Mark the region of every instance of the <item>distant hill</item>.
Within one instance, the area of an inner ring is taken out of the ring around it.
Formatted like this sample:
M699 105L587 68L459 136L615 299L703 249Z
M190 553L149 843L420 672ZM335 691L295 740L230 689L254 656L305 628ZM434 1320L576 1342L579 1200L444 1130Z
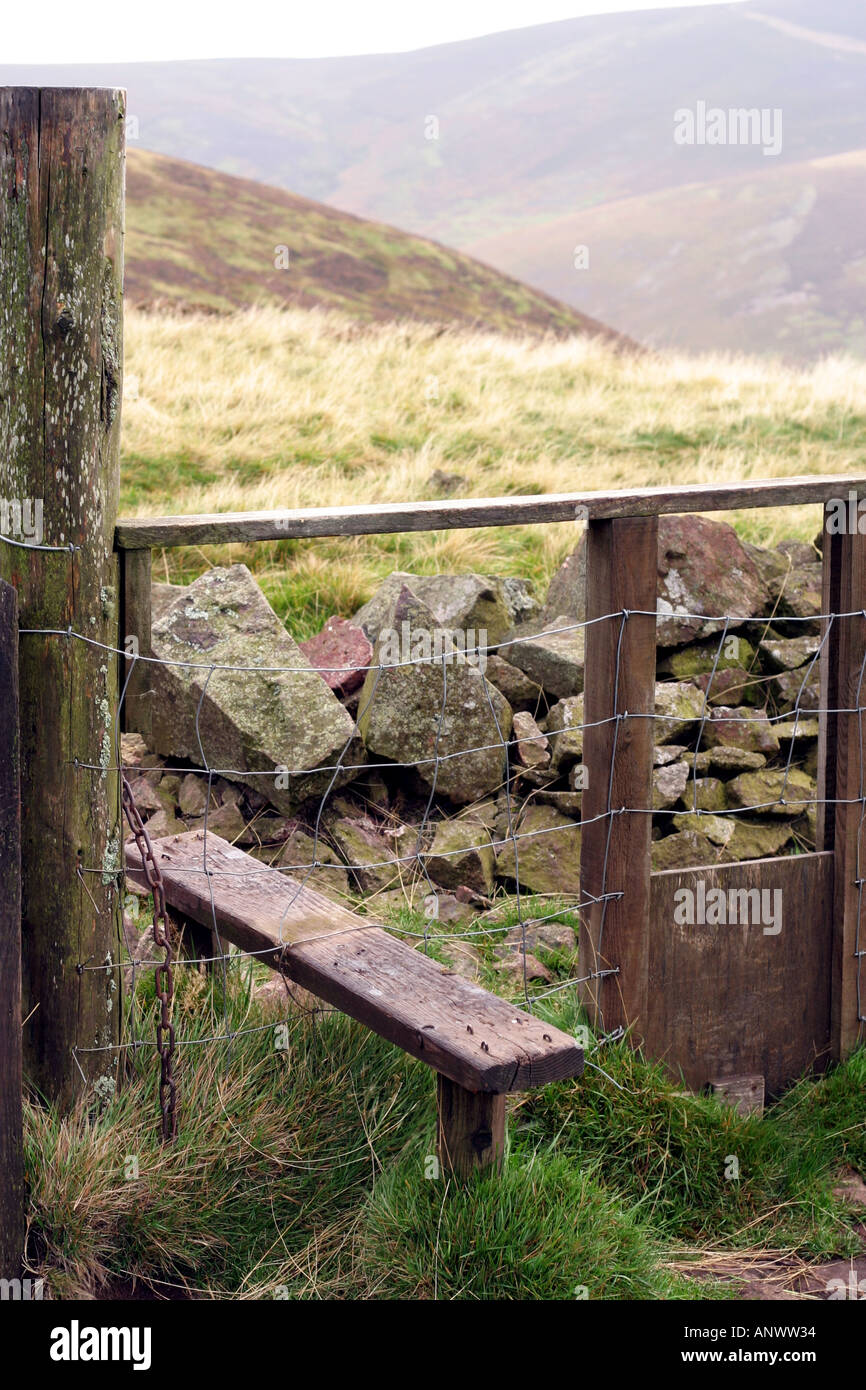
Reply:
M401 54L310 60L268 59L18 68L0 64L0 81L116 84L127 86L134 123L131 144L266 182L476 254L540 287L551 286L570 304L616 323L616 304L634 299L628 322L648 323L654 336L691 346L690 320L701 326L701 344L813 354L814 346L800 339L802 297L816 304L829 341L858 349L860 310L866 315L866 288L857 281L838 313L837 269L823 257L822 225L833 218L833 180L822 179L821 217L801 217L796 189L783 217L797 221L796 239L779 263L784 275L774 312L758 321L750 309L765 291L766 261L756 256L754 280L740 255L733 260L729 293L720 292L719 234L713 233L701 274L699 247L690 253L695 272L687 282L670 275L665 298L654 291L658 249L689 239L689 224L707 226L705 189L740 186L756 200L755 229L766 218L777 216L781 169L803 178L813 163L866 147L866 4L861 0L748 0L738 3L584 17ZM711 106L780 109L783 123L782 149L773 157L754 145L677 145L673 138L674 112L702 101ZM620 208L648 198L654 226L652 253L627 259L627 275L599 239L591 248L591 275L574 268L574 247L585 242L585 215L593 214L595 228L613 227L617 246L633 232L616 224ZM848 260L866 253L866 233L845 232Z
M619 336L607 327L479 262L434 243L276 189L147 152L132 149L127 161L127 232L125 244L125 294L129 303L140 306L176 305L225 310L265 301L338 308L361 320L410 318L518 333L524 332L585 333L617 340Z

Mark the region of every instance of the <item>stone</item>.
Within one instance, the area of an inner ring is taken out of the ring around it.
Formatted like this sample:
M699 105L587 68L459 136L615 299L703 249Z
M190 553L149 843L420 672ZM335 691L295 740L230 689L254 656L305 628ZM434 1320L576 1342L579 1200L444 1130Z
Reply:
M426 896L422 904L425 915L431 922L435 921L447 925L462 924L474 918L476 911L471 903L464 901L455 894L446 892L438 892Z
M187 832L189 827L181 820L176 818L164 808L162 807L146 820L146 826L149 837L153 840Z
M548 737L551 750L551 768L559 774L582 760L583 727L584 717L584 699L582 695L565 699L554 704L539 725Z
M500 648L500 653L551 696L558 700L582 694L584 675L584 627L574 626L574 620L562 615L558 615L543 624L530 622L511 631L507 640Z
M783 579L777 601L777 615L774 619L774 625L781 626L779 619L789 618L801 620L790 624L796 637L821 631L818 616L821 612L822 592L822 567L819 563L794 567Z
M373 822L365 818L338 818L328 823L328 832L341 858L349 868L361 892L368 895L399 887L401 874L411 870L412 865L400 863L390 843Z
M723 777L745 771L753 771L766 765L766 758L764 754L741 748L734 745L720 744L698 755L698 771L717 774ZM700 760L706 758L706 762L702 767ZM778 726L773 726L776 731Z
M163 809L163 803L155 787L144 777L129 778L130 787L135 806L143 816Z
M756 656L756 648L743 634L728 632L724 638L691 644L682 648L660 652L656 674L682 680L711 673L715 669L736 668L750 670Z
M684 830L653 842L651 848L651 867L653 872L701 866L714 863L718 860L718 850L708 837L691 830Z
M481 979L483 971L483 957L478 947L467 941L456 937L437 940L436 946L453 973L474 983ZM419 944L418 949L423 949L423 942Z
M772 602L776 600L784 576L789 573L791 566L789 560L778 550L760 546L744 541L743 546L758 571Z
M514 752L517 761L527 767L546 767L550 762L550 749L548 740L540 730L536 722L528 712L516 711L513 717L513 736L516 741Z
M684 516L663 516L659 518L659 565L657 639L660 647L678 646L722 631L728 618L728 630L764 611L768 600L767 588L757 567L731 525L693 514Z
M120 734L120 744L121 764L126 769L140 767L143 758L147 756L148 751L146 743L139 733L130 732Z
M713 675L707 674L698 675L694 679L696 687L706 696L708 704L729 706L735 701L745 704L756 704L762 696L761 678L741 668L730 668L716 671Z
M521 983L525 981L538 980L549 983L553 978L551 972L532 953L509 952L501 959L497 960L494 969L516 983Z
M484 673L487 680L500 691L514 711L524 710L535 711L540 707L543 696L542 689L522 671L497 653L488 653Z
M417 662L388 669L371 667L361 693L359 728L369 753L402 764L417 764L417 774L426 785L457 804L466 804L499 789L506 772L506 744L512 729L512 710L498 690L487 682L481 671L454 648L445 646L439 662ZM433 620L429 610L405 586L395 610L395 622L405 625L411 643L413 633L429 632Z
M820 673L818 663L797 670L782 672L773 678L772 684L780 711L785 713L795 708L810 713L818 712L821 706Z
M685 790L689 775L689 766L683 761L678 761L653 769L653 809L658 810L669 809L677 803Z
M362 629L342 617L332 616L317 635L298 644L311 666L315 667L327 685L339 697L346 696L362 685L372 657L373 649L372 644Z
M703 696L690 681L677 682L657 682L655 686L655 738L660 743L675 741L681 734L696 741L701 720L705 712L705 701Z
M529 803L516 820L516 846L510 839L499 846L496 855L496 875L509 882L519 881L521 888L534 892L550 894L580 895L580 826L548 805Z
M792 829L790 824L770 823L738 820L731 816L715 816L711 814L684 812L673 817L674 826L681 833L703 839L714 847L709 858L701 862L734 862L773 856L791 839ZM683 867L685 864L671 863L659 867Z
M186 592L186 586L154 581L151 587L151 620L152 624L160 621L174 605Z
M441 887L452 889L464 885L479 893L490 896L494 886L495 854L488 831L466 819L454 819L440 822L436 825L432 843L423 855L423 864L429 878Z
M792 539L787 539L778 543L776 550L782 554L788 564L794 567L800 567L820 563L820 557L812 544Z
M221 768L230 780L244 782L244 772L275 774L253 778L255 789L286 815L307 798L321 795L331 783L332 768L345 753L346 772L340 774L340 782L355 774L354 721L317 674L306 669L308 662L278 619L245 566L213 567L184 590L184 594L152 628L153 654L165 661L191 664L154 666L155 692L152 709L152 740L158 751L195 762L203 761L195 720L200 708L199 733L208 765ZM236 671L223 667L262 668Z
M470 573L453 575L418 575L405 572L394 572L385 579L372 597L354 616L352 622L363 630L374 645L387 627L399 630L394 611L403 589L407 588L431 614L434 627L475 634L470 645L476 645L479 632L487 632L486 642L491 645L500 641L511 627L530 618L539 609L529 583L523 579Z
M700 810L715 813L723 811L727 808L728 803L726 794L725 785L720 779L712 777L697 777L687 787L682 798L683 804L690 808L695 807Z
M800 717L789 721L774 722L774 731L781 744L794 742L799 745L818 738L819 734L819 720L804 717Z
M543 622L562 614L579 621L585 621L586 597L586 542L584 533L578 546L565 560L552 577L540 616Z
M780 746L772 725L764 712L746 707L714 707L709 712L703 728L703 743L711 748L720 744L732 745L745 750L767 754L777 754Z
M567 817L579 819L582 805L582 792L572 790L542 789L535 792L535 798L538 803L552 806Z
M787 638L774 635L761 641L759 647L766 669L773 672L794 670L813 660L819 650L820 639L813 634L807 634L800 637Z
M742 774L727 784L727 794L731 807L746 809L755 807L762 816L793 818L805 812L806 803L814 802L817 796L817 785L814 779L796 767L787 768L767 768Z
M218 835L232 844L244 838L247 827L240 810L237 806L227 804L222 806L209 808L207 819L207 832ZM205 830L205 818L202 810L201 816L191 817L187 820L185 828L189 830Z
M656 745L653 750L653 763L654 767L663 767L682 758L687 751L685 745L675 745Z
M207 800L208 784L207 779L191 772L184 776L181 782L178 795L178 802L181 813L185 817L190 816L194 817L203 816Z
M741 621L765 612L768 602L768 582L748 547L742 543L732 526L696 515L660 516L658 542L657 629L659 646L677 647L724 630L724 618L729 616L728 631ZM563 614L583 622L585 615L586 534L552 579L542 613L544 621ZM788 569L787 561L778 556L777 564Z
M518 924L509 928L501 944L508 949L522 951L525 942L526 951L534 953L542 952L574 954L578 944L574 928L563 922L529 919L522 926Z

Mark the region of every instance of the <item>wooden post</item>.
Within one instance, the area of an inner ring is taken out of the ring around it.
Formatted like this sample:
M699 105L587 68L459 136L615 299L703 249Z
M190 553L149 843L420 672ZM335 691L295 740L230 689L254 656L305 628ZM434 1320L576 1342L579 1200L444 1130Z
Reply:
M140 550L121 550L119 554L121 594L121 627L122 645L128 650L129 638L136 639L139 657L152 656L151 639L151 615L152 553L149 548ZM147 742L151 733L151 666L147 661L129 662L121 670L121 687L129 674L124 705L121 714L124 731L137 731Z
M122 363L122 277L125 96L114 89L0 88L0 276L4 289L3 331L0 340L0 497L41 517L40 538L46 546L75 547L56 552L0 545L0 573L18 589L20 624L20 717L22 766L25 770L22 811L22 883L25 1068L43 1094L66 1103L81 1089L82 1075L105 1095L115 1084L119 1020L121 913L119 886L122 840L114 735L118 682L118 660L108 649L118 646L117 564L113 544L119 485L119 445ZM77 636L30 634L26 629L49 629Z
M439 1161L443 1170L461 1179L489 1169L498 1170L502 1162L505 1138L505 1095L486 1092L472 1092L437 1072L438 1140Z
M863 765L863 751L866 746L866 714L856 712L866 705L866 619L858 615L866 606L866 537L854 527L843 534L837 534L838 510L825 510L822 611L826 614L854 613L859 616L834 619L821 653L821 708L852 713L824 713L820 720L818 797L826 804L819 806L817 847L834 851L834 874L831 973L831 1050L834 1057L843 1059L866 1034L863 1018L866 1007L866 890L861 881L866 878L866 769Z
M582 797L581 896L584 901L609 893L622 893L621 898L589 904L581 913L580 975L615 969L618 973L589 979L581 988L592 1026L607 1031L632 1025L635 1043L645 1035L647 1016L648 941L650 886L651 815L637 810L621 812L621 808L652 808L653 719L630 716L654 714L658 521L654 516L589 522L587 527L585 689L583 755L587 786Z
M20 770L18 716L18 641L17 596L13 588L0 579L0 1060L0 1264L0 1278L10 1279L20 1277L25 1230L25 1198L22 1125L21 956L20 833Z

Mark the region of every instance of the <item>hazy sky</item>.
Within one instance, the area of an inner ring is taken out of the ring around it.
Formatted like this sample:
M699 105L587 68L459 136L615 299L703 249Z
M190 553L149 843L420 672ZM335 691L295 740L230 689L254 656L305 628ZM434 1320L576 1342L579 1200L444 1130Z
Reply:
M362 0L282 0L242 0L241 5L165 0L136 0L120 4L112 0L44 0L36 14L21 0L7 2L0 37L0 63L137 61L217 57L308 57L401 51L582 15L719 3L719 0L373 0L365 5Z

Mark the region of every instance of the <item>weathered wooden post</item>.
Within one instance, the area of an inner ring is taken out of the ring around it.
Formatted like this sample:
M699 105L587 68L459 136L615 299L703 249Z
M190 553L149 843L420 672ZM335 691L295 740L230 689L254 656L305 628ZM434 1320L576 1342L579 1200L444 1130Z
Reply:
M18 640L17 597L14 588L0 579L0 1278L10 1279L20 1277L25 1228L22 1105L20 822L20 771L18 713Z
M437 1074L438 1154L442 1169L462 1179L484 1171L498 1171L503 1160L505 1141L505 1094L472 1092L438 1072Z
M619 893L623 896L589 903L582 912L580 939L581 975L592 974L581 990L593 1026L608 1031L631 1025L635 1042L646 1036L652 816L639 808L652 808L652 753L655 667L658 518L652 516L589 521L587 530L585 681L583 757L587 784L582 796L581 897L585 901Z
M821 650L821 710L819 751L817 848L834 852L831 966L831 1055L843 1059L866 1034L866 887L866 766L866 638L866 569L866 536L858 530L859 514L853 515L844 497L846 523L841 530L842 509L831 503L824 509L822 614L855 614L824 621L825 640Z
M22 771L22 917L26 1071L45 1094L68 1103L85 1079L107 1095L114 1086L119 1017L119 975L121 827L114 736L119 666L111 650L118 642L117 565L113 549L119 482L119 439L121 398L125 95L111 89L1 88L0 93L0 279L3 295L0 347L0 491L8 516L38 518L16 548L0 541L0 571L18 590L20 622L20 718ZM61 551L30 549L35 542L68 548Z

